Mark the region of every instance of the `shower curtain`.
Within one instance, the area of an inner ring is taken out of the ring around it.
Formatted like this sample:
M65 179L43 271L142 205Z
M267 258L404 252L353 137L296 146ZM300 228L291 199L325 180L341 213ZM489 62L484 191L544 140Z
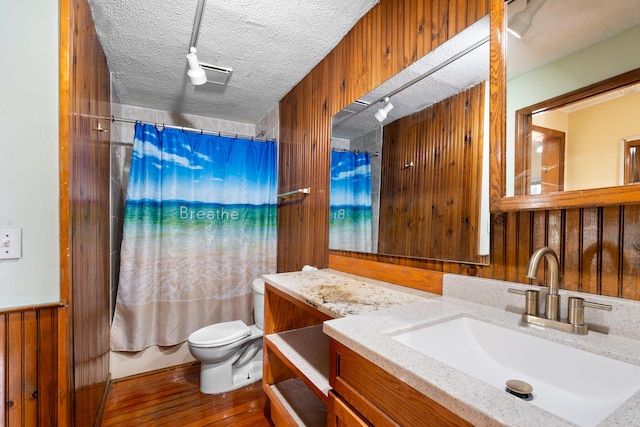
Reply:
M370 155L366 152L358 152L333 150L331 161L330 210L329 247L335 249L364 252L372 252L372 212Z
M277 225L276 184L276 143L223 137L136 123L132 160L128 183L121 254L120 280L111 332L111 348L115 351L138 351L153 345L169 346L184 342L192 332L204 326L219 322L239 319L248 324L253 323L251 287L254 278L276 271L276 229Z

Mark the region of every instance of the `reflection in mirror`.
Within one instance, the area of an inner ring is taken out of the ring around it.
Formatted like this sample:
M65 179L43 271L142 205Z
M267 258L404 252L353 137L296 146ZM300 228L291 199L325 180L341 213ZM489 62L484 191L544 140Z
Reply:
M604 91L585 92L573 102L563 96L640 68L638 45L640 38L640 2L636 0L618 0L605 4L599 0L547 0L536 3L538 9L533 17L531 26L521 38L507 34L507 129L505 177L505 196L522 196L601 188L625 185L625 162L631 166L629 174L633 175L634 150L632 141L640 134L640 121L631 117L637 117L638 106L637 81L628 81L624 86L610 87L611 91L602 98L595 98ZM507 22L527 7L528 0L510 0L507 9ZM555 108L544 104L546 100L555 100ZM531 117L528 122L519 117L530 113Z
M640 73L639 69L535 105L516 112L516 143L515 176L515 195L547 194L555 192L619 186L638 182L637 158L635 152L640 133L640 122L637 118L640 111Z
M474 24L333 117L330 231L330 249L478 263L488 263L488 200L479 196L488 194L488 167L483 167L483 162L489 158L484 152L488 141L488 88L486 84L489 74L489 21L487 17Z

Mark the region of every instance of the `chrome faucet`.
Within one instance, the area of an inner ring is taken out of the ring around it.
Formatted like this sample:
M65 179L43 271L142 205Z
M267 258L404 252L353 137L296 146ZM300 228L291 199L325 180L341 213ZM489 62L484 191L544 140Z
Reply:
M526 304L525 311L522 316L522 320L527 323L550 328L566 332L583 335L587 333L588 327L584 320L584 307L587 307L611 311L612 306L587 301L579 297L568 297L568 318L566 322L561 321L560 316L559 273L559 265L557 255L550 247L541 247L532 254L528 264L526 277L532 279L536 278L536 273L542 258L546 259L549 273L548 290L546 297L545 317L538 316L538 297L539 291L530 289L526 291L510 288L509 292L526 296Z
M545 318L552 320L560 320L560 297L558 293L559 283L558 273L559 269L558 259L554 251L550 248L545 246L538 249L531 256L528 264L526 278L535 279L539 264L543 258L546 259L549 271L549 279L548 292L546 297Z

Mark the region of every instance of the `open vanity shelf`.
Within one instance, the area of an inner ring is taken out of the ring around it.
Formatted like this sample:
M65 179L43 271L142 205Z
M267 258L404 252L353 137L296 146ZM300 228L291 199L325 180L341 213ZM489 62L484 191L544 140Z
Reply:
M273 287L267 283L265 290L265 322L264 355L263 388L271 403L271 417L277 426L327 426L327 407L329 386L329 338L322 331L322 322L332 318Z
M329 339L322 331L322 325L308 327L271 335L265 338L267 347L284 361L289 361L292 370L322 399L326 400L330 388L328 379L329 371Z
M268 367L275 380L280 376L295 376L284 380L272 383L264 389L273 404L272 411L276 417L282 417L288 419L287 424L293 422L298 425L311 426L325 426L327 413L326 407L329 388L329 341L327 336L322 333L322 325L312 326L269 335L265 336L265 347L269 361L276 364L275 369ZM280 414L279 409L285 409Z

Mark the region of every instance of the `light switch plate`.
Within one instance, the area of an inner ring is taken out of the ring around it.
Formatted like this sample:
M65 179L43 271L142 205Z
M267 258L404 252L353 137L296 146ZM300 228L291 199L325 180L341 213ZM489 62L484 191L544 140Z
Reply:
M0 259L17 259L21 258L21 228L0 228Z

